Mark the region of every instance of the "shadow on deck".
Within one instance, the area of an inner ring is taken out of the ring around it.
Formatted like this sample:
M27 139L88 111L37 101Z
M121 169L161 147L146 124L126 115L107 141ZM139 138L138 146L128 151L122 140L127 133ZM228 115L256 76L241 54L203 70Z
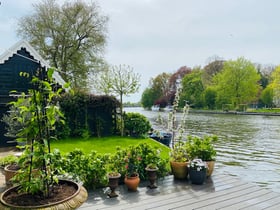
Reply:
M154 189L147 188L148 182L142 180L137 192L129 192L125 185L120 185L116 191L120 196L116 198L108 198L106 194L106 188L88 192L89 196L87 202L80 207L81 210L108 209L131 209L135 210L150 209L230 209L280 209L280 194L273 192L252 184L244 182L237 178L229 175L215 174L210 179L209 177L204 185L194 185L186 180L179 181L173 179L173 176L168 176L161 180L157 180L158 188Z

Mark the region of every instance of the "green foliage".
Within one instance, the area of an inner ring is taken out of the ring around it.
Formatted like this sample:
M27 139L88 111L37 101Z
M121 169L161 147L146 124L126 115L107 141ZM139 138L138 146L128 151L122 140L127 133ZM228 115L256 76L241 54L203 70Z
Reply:
M1 157L0 160L0 167L3 168L8 165L17 164L18 162L18 157L17 157L14 155L8 155L4 157Z
M147 133L151 128L151 126L149 120L143 115L139 113L135 113L134 112L130 113L125 113L124 116L124 127L125 133L126 131L128 135L136 137L145 136Z
M214 109L215 107L216 98L217 94L215 89L210 87L208 87L204 92L204 97L205 105L206 105L208 109Z
M185 148L189 157L191 160L196 159L198 158L203 160L204 161L208 161L215 160L216 156L216 151L214 147L213 142L217 141L217 136L204 136L203 138L196 136L188 136L188 138L185 144Z
M95 83L96 87L96 89L106 94L106 95L111 94L118 96L120 101L120 126L121 136L123 136L124 132L123 110L123 96L127 96L129 95L137 92L140 86L140 74L136 73L133 72L133 68L127 65L120 65L118 66L113 66L108 69L102 73Z
M221 106L224 104L232 104L236 107L239 104L244 104L249 103L255 100L260 89L260 87L258 83L260 79L260 76L251 62L241 57L234 61L232 60L225 62L222 71L214 77L215 85L217 92L217 101Z
M84 153L79 149L75 149L75 150L66 155L63 159L63 163L62 168L65 172L73 177L73 178L81 181L85 187L90 188L94 188L98 187L105 186L107 182L106 162L108 162L108 158L106 155L102 155L98 154L94 151L93 151L89 154L88 155Z
M182 93L180 99L180 107L183 107L185 103L184 102L184 101L188 101L189 104L194 107L198 108L203 107L203 93L204 89L202 81L202 70L198 68L198 69L193 70L192 72L184 76L183 80L182 81Z
M273 106L273 90L271 86L268 86L262 91L261 96L261 100L265 106L266 105L268 108L272 108Z
M16 138L17 136L18 131L23 129L27 124L31 117L31 113L27 112L23 113L20 113L20 109L16 107L24 106L28 107L29 106L28 102L29 103L28 99L26 97L25 93L22 93L20 97L18 98L16 106L14 102L11 103L9 107L9 111L8 114L5 114L2 119L3 122L6 123L6 127L7 133L5 134L7 137ZM17 120L14 119L19 119Z
M93 2L75 1L67 2L60 4L55 0L44 1L36 2L33 6L33 12L22 17L19 22L18 34L24 39L29 41L37 49L43 57L48 59L51 63L51 65L61 70L62 74L61 75L66 81L70 82L73 87L87 88L88 76L94 73L97 68L93 68L93 66L101 66L104 62L102 58L103 50L106 40L106 29L107 17L101 15L98 5Z
M185 162L189 160L189 156L187 151L185 147L185 143L181 141L178 141L178 142L174 144L174 146L171 151L170 154L170 160L176 162Z
M161 158L160 155L161 150L157 147L153 147L145 143L141 143L135 146L131 146L128 148L122 149L118 146L117 151L111 158L111 162L114 166L115 169L124 177L127 173L131 174L131 173L135 172L139 173L140 178L144 180L147 179L145 170L146 166L152 163L156 165L159 169L158 173L158 177L162 177L166 175L168 171L167 164L168 160L166 159Z
M272 81L270 85L268 86L271 87L273 90L273 100L274 104L278 107L280 107L280 65L278 66L277 66L275 70L272 72L271 77Z
M143 107L147 109L151 109L151 108L154 104L154 103L156 100L156 98L154 98L153 90L150 88L146 88L142 94L141 99L141 103Z
M55 69L48 69L46 72L45 69L40 69L32 79L33 88L28 91L28 96L23 95L28 101L27 105L23 105L21 98L11 103L17 110L18 108L20 114L15 119L16 121L23 122L28 114L30 116L29 120L25 123L23 128L17 133L17 140L26 142L27 143L23 148L25 149L19 160L20 170L15 177L15 180L19 182L22 191L33 194L37 193L41 193L45 196L49 196L49 187L57 182L57 179L54 175L52 170L52 162L50 152L50 140L55 138L54 134L55 126L58 122L63 122L63 115L54 99L56 97L62 92L62 88L57 88L54 91L55 83L53 82L52 75ZM21 75L28 76L27 74L23 74Z
M116 133L116 124L115 120L116 116L116 110L120 105L116 98L109 96L96 96L80 91L76 91L72 93L66 93L59 99L59 103L63 112L65 116L65 127L62 127L59 132L62 136L70 131L69 135L72 137L83 137L86 139L91 136L98 136L111 135Z

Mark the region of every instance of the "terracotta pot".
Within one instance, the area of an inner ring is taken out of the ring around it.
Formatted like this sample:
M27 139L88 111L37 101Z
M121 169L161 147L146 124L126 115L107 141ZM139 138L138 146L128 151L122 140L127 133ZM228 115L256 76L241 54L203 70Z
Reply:
M135 176L125 176L124 182L126 185L128 189L128 190L133 191L137 191L138 186L140 182L139 174L137 173L135 173Z
M145 169L147 173L147 177L150 182L151 183L147 186L151 189L157 188L157 186L155 182L156 182L157 178L157 174L158 168L152 169L148 168L145 168Z
M110 189L111 192L107 194L110 198L117 197L118 197L118 195L115 191L116 188L118 187L119 179L121 176L121 175L119 172L118 175L114 176L108 175L109 182L108 185Z
M207 170L207 175L205 176L210 177L212 175L214 168L215 165L215 161L205 161L207 165L208 169Z
M12 165L7 165L4 169L5 181L7 186L12 186L12 184L10 180L12 178L15 176L18 170L10 169L8 168Z
M0 201L0 209L11 210L15 209L20 210L34 209L47 210L71 210L75 209L79 207L87 200L88 194L86 190L83 186L81 186L74 182L66 180L60 180L60 182L67 182L72 184L76 187L77 191L71 196L61 201L60 201L53 203L36 206L16 206L5 201L5 196L13 191L14 191L20 186L13 187L8 189L1 194Z
M178 162L170 161L171 169L174 176L174 178L179 179L187 179L188 173L188 166L187 168L188 162Z

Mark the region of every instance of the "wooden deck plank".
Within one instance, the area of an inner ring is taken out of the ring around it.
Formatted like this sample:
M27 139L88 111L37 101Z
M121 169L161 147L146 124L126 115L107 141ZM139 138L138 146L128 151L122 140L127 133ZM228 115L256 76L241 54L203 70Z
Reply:
M199 196L195 196L191 199L183 199L180 201L173 202L169 204L160 206L159 207L153 209L159 209L164 206L164 209L184 209L187 207L186 206L191 209L200 208L211 204L214 202L220 201L224 199L224 196L229 197L233 196L236 192L244 190L250 191L248 189L253 188L250 184L241 184L238 186L234 186L234 187L215 192L211 193L204 194ZM251 191L252 193L253 189Z
M169 197L173 193L175 198L176 197L181 195L185 195L185 191L186 192L191 188L195 188L195 190L200 191L202 187L203 188L207 188L207 191L214 191L214 189L211 189L212 183L212 181L203 186L197 186L191 185L186 181L181 181L173 180L173 179L172 175L166 179L162 180L159 181L158 185L159 185L158 189L153 190L149 190L148 191L146 187L139 187L139 191L135 193L127 193L125 188L124 186L120 186L119 188L121 192L117 191L120 195L119 200L120 200L119 205L125 204L128 202L126 201L131 201L130 196L135 197L141 196L141 203L146 200L153 199L159 199L163 196ZM100 194L105 194L100 191L99 189L98 195L91 194L89 195L89 199L90 199L94 198L92 202L93 203L94 203L96 208L99 205L104 205L102 201L106 198L106 204L111 202L112 200L113 199L108 199L103 196L100 197ZM225 176L221 176L219 180L223 185L227 184L231 184L234 180L230 179ZM160 196L155 196L159 194L162 195ZM133 204L135 203L129 202ZM100 199L97 198L99 197Z
M206 183L202 185L192 185L188 180L180 181L174 180L173 176L169 176L162 180L158 180L158 188L151 190L146 187L148 183L144 181L141 182L137 192L128 192L126 187L124 185L120 185L117 190L119 197L109 199L104 192L104 189L99 189L89 192L89 197L86 203L82 205L79 209L84 210L109 209L120 210L131 209L135 210L152 209L158 209L162 210L167 209L205 209L209 210L218 208L223 209L236 209L245 207L245 209L253 207L256 209L273 208L279 209L279 201L275 198L273 196L280 198L280 193L274 193L250 183L247 183L242 181L236 177L222 174L214 174L212 178L208 179Z
M215 203L211 204L212 205L207 205L203 208L197 208L200 209L207 209L211 208L227 210L234 209L240 209L240 203L246 202L247 200L255 198L261 196L263 196L269 193L267 190L256 188L252 188L253 190L256 189L255 191L249 192L245 191L229 196L231 197L227 197L225 196L221 198L224 200L215 199Z

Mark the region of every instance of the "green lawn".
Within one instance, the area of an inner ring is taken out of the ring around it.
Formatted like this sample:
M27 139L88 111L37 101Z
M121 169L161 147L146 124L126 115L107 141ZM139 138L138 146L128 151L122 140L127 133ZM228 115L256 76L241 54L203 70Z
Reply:
M65 154L69 152L74 150L76 148L81 149L84 153L88 153L93 150L97 152L102 154L109 153L113 154L116 150L116 147L119 146L122 148L126 148L130 145L136 145L140 143L147 143L152 146L158 147L162 150L161 155L162 158L169 158L169 153L170 149L167 147L153 140L148 138L146 139L138 139L126 137L119 137L116 136L112 137L92 138L85 140L86 139L76 138L72 138L61 140L54 141L50 144L52 149L58 148L62 154Z

